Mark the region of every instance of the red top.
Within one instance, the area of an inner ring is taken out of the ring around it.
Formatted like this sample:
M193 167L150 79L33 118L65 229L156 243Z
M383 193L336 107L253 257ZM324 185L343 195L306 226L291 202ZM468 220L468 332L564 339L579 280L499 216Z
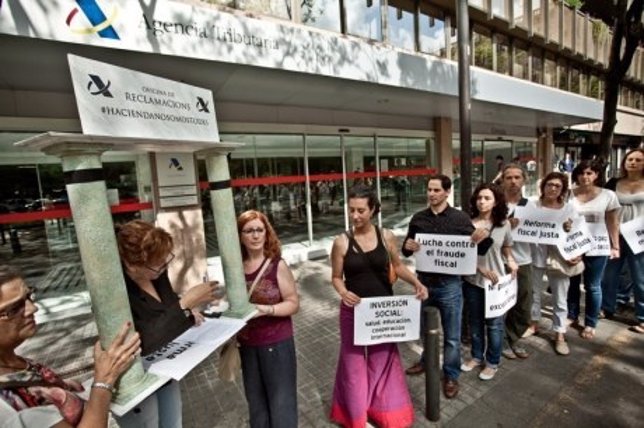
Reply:
M250 346L265 346L277 343L287 339L293 336L293 328L291 316L285 317L261 316L248 321L247 325L238 333L237 338L241 345ZM266 270L263 277L256 286L250 299L252 304L274 305L283 301L278 285L277 272L279 263L282 259L278 258L270 261L271 265ZM247 290L249 290L262 265L257 270L249 274L245 274Z

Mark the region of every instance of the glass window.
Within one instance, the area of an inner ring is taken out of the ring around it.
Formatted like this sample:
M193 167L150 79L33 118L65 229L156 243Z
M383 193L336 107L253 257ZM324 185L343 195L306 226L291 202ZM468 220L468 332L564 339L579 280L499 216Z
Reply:
M349 34L375 40L382 40L381 15L380 1L376 0L345 0L345 4L347 28Z
M543 9L542 4L542 0L532 0L532 29L534 33L543 37L545 33L545 22Z
M468 4L471 6L473 6L482 10L487 10L487 0L468 0Z
M557 44L561 43L560 42L560 7L561 3L557 0L550 0L546 1L548 13L548 36L550 40Z
M534 47L531 51L531 75L530 79L534 82L539 83L543 83L544 75L544 64L541 50Z
M557 63L558 81L558 88L564 90L569 91L569 75L568 71L567 64L564 59L559 59Z
M450 23L449 27L450 35L449 41L450 51L450 59L457 61L458 59L458 41L456 24L456 19L453 17L449 17L449 21L445 21Z
M388 18L387 22L388 30L388 40L392 45L409 50L415 50L414 29L414 14L415 6L413 2L409 0L390 0L388 3Z
M564 6L563 11L563 32L562 43L564 47L573 50L573 21L575 14L573 10L568 7Z
M491 70L493 69L493 50L491 36L487 30L480 27L475 27L472 34L472 41L474 52L473 59L474 65Z
M484 169L483 142L480 140L473 139L472 140L472 164L471 168L472 178L472 188L474 189L484 178ZM454 205L456 207L461 207L461 186L460 173L461 169L460 148L460 139L454 139L452 144L453 152L453 183Z
M600 91L601 81L600 79L597 75L593 74L590 76L589 83L589 91L588 95L593 98L598 99L600 98Z
M526 11L527 7L527 0L512 0L513 4L514 23L518 26L523 28L527 28L528 24Z
M495 34L496 45L495 48L495 65L494 69L499 73L504 74L509 74L510 70L509 63L510 65L509 46L509 41L507 37L503 35L499 34Z
M527 79L529 78L528 73L529 69L528 64L528 54L527 47L522 43L515 41L514 44L514 52L513 75L518 78Z
M310 191L313 232L314 239L319 239L323 237L336 235L345 230L343 173L341 151L341 141L339 136L306 136L306 141L308 157L308 165L310 177ZM357 155L352 161L359 163L363 162L362 156ZM351 185L351 181L347 182Z
M303 24L323 29L339 32L341 31L340 8L340 3L336 0L307 0L301 2L301 19Z
M509 15L508 10L508 1L510 0L492 0L492 9L493 15L501 18L507 20Z
M422 2L419 18L419 28L420 48L421 52L427 53L438 56L446 57L446 51L445 47L446 39L446 28L444 19L439 11Z
M278 0L235 0L236 8L264 15L268 15L284 19L292 19L292 13L290 1Z
M538 177L537 158L537 145L533 142L529 142L515 141L513 144L513 150L514 156L511 162L520 164L526 171L528 177L524 189L523 193L525 197L533 197L538 195L537 182Z
M581 88L581 77L580 70L576 67L572 66L571 68L570 66L570 91L576 93L580 94Z
M378 137L377 142L379 149L379 155L381 184L382 222L384 227L392 228L413 213L422 209L427 206L426 187L426 177L431 173L429 160L428 147L433 147L431 140L422 138L408 138Z
M551 87L558 87L557 74L557 64L553 55L551 54L546 54L545 58L544 67L544 84Z

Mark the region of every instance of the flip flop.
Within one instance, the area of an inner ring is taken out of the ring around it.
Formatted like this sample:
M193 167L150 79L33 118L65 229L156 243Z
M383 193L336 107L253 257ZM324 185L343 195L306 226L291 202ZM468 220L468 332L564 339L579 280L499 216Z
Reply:
M590 340L594 339L595 335L595 329L590 327L585 327L580 334L581 337L585 339Z
M644 334L644 323L639 323L641 324L637 324L630 327L629 330L640 334Z

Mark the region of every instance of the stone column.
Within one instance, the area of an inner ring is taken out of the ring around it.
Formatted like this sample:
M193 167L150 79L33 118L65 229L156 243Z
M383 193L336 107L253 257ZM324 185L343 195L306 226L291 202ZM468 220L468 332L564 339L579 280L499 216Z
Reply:
M106 188L100 155L111 147L107 144L81 143L59 143L46 148L45 153L61 157L69 201L78 241L83 268L101 343L104 349L108 347L125 321L133 321L117 246L111 212L108 204ZM119 404L126 403L145 388L158 381L156 376L145 373L141 363L138 359L120 379L117 394L113 400Z
M211 204L221 256L225 284L230 307L226 314L231 317L242 318L251 313L253 308L248 299L242 261L241 250L236 223L236 217L230 177L229 167L226 153L210 151L205 153L206 167L209 181Z

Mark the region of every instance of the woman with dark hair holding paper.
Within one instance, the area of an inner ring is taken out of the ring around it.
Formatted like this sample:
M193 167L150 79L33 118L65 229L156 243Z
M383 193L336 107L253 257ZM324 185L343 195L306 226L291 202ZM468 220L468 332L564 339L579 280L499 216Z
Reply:
M391 296L393 292L388 273L390 261L399 278L415 286L418 299L427 299L427 290L411 271L404 266L399 257L397 239L390 230L381 230L372 223L372 218L378 213L380 204L373 189L364 185L356 185L349 192L349 209L352 226L351 230L338 236L334 242L331 255L332 267L332 283L341 298L340 313L340 331L341 341L330 419L345 427L365 427L368 418L380 426L395 428L412 426L414 413L396 343L361 346L354 345L354 306L359 303L361 298Z
M552 328L555 333L555 340L554 345L556 353L560 355L568 355L570 351L565 339L565 334L567 327L567 297L569 285L569 277L563 273L550 269L546 269L549 256L558 250L555 245L535 244L533 248L533 290L532 325L528 330L529 334L536 334L537 326L541 316L541 297L543 286L543 277L546 273L552 294L553 313L552 317L553 323ZM568 176L559 172L551 172L545 176L540 185L540 197L536 204L537 207L548 210L560 210L564 219L562 226L563 231L567 233L571 230L573 220L577 215L571 205L566 202L568 191ZM581 256L564 262L571 266L581 263Z
M237 227L240 239L245 279L250 293L249 300L254 305L258 312L236 336L239 343L245 394L248 403L251 428L298 428L296 366L296 357L292 317L299 309L299 298L294 277L286 263L281 257L281 247L280 242L272 226L265 215L259 211L252 210L242 213L237 220Z
M580 314L580 287L582 276L585 290L585 312L584 327L580 334L582 338L590 340L594 338L601 305L601 282L608 259L619 258L619 211L620 205L616 195L613 191L599 187L597 183L603 172L603 168L600 163L584 160L575 167L572 173L572 182L578 185L573 191L571 203L578 213L584 216L588 225L598 228L602 235L608 235L609 254L592 255L583 255L584 273L571 277L567 300L568 310L568 318L572 325L578 325L578 318Z
M477 271L476 275L464 277L464 297L468 307L468 311L472 345L471 349L472 359L462 364L460 369L464 372L468 372L479 366L484 366L478 377L482 380L489 380L494 377L500 363L504 332L504 315L491 318L485 318L485 288L487 280L495 285L505 273L505 264L509 269L512 276L516 277L518 266L512 255L512 243L510 222L506 220L508 214L508 210L503 191L495 184L481 184L475 190L470 200L472 222L476 229L485 229L489 231L489 237L478 243L478 250Z

